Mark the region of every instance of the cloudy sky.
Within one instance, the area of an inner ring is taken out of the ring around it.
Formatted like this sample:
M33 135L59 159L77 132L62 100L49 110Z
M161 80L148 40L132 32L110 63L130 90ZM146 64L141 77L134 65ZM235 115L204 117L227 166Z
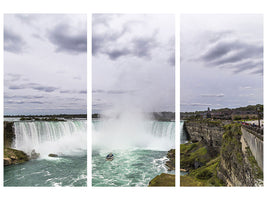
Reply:
M175 36L174 15L158 15L154 14L150 15L95 14L93 15L92 36L92 65L93 109L93 113L102 112L106 110L115 108L122 109L139 109L143 111L175 111Z
M181 15L181 69L180 74L181 78L180 82L181 88L181 111L187 111L206 110L208 106L212 109L229 107L232 108L243 106L259 104L263 104L263 15Z
M32 14L28 15L22 14L8 14L4 16L4 113L8 115L11 114L35 114L86 113L86 67L87 39L86 15L72 15Z

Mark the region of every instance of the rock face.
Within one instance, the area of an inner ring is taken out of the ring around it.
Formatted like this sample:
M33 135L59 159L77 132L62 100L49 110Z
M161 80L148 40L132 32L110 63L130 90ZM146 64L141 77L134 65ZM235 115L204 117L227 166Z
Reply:
M149 182L149 186L151 187L152 186L175 186L175 176L176 175L163 173L159 175L154 178Z
M175 186L175 175L171 174L161 173L163 174L158 175L149 182L149 186ZM170 159L164 164L168 167L168 171L176 170L175 169L175 149L170 149L167 154L167 158Z
M192 174L190 178L192 179L193 173L198 173L198 171L205 168L208 164L205 160L208 155L213 159L217 156L218 161L216 165L217 177L229 186L255 186L263 180L263 174L251 152L249 147L242 136L241 127L239 124L233 124L223 125L222 123L218 123L203 121L189 121L185 123L185 127L190 137L191 141L195 142L198 141L198 148L194 147L194 143L182 146L180 147L183 148L187 148L186 153L190 155L188 156L183 155L182 149L181 150L181 168L194 170L188 174ZM208 153L207 155L204 150L205 147ZM200 143L205 146L203 147L199 146ZM200 160L196 160L195 156Z
M4 166L15 164L17 164L25 162L29 160L29 158L27 154L22 151L17 150L9 148L5 148L4 151Z
M226 182L228 186L253 186L257 185L258 180L262 179L262 172L260 168L259 168L255 159L252 155L250 150L242 138L242 134L240 125L229 125L224 128L226 129L223 138L220 157L221 157L221 161L220 161L218 173L218 177Z
M10 148L12 144L15 137L14 128L13 129L14 125L14 122L10 122L4 121L4 147L6 148Z
M167 158L169 159L166 163L165 165L168 167L168 171L176 170L175 169L175 149L170 149L172 150L169 150L167 154Z
M223 126L223 124L217 121L206 121L208 122L202 121L186 121L184 124L186 130L190 137L190 140L194 142L199 141L201 141L205 142L207 146L213 147L217 149L217 151L220 147L222 143L222 136L224 131Z

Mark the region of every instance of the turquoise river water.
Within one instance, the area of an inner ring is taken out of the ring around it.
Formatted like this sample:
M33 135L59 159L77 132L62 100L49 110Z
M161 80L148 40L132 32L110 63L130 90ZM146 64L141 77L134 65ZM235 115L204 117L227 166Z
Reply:
M92 186L108 186L137 187L147 186L154 177L162 173L176 173L173 171L169 172L164 163L168 160L166 156L168 150L175 147L175 122L168 122L150 121L146 120L142 121L124 120L125 121L109 120L105 121L93 120L93 129L92 170ZM105 158L111 151L114 156L114 161L106 161Z
M13 148L23 151L30 155L30 154L33 149L41 155L37 160L31 160L22 164L8 166L4 167L4 186L87 186L87 157L86 120L67 120L69 121L55 122L36 121L36 122L27 121L22 122L18 121L14 121L15 139L13 144ZM60 155L54 158L47 156L51 153Z

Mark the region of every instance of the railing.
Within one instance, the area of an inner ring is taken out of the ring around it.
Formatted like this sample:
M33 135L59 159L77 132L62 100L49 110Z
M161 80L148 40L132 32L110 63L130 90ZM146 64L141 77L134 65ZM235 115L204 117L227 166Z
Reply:
M254 127L250 125L242 124L242 127L250 133L254 135L263 141L263 129L258 127Z

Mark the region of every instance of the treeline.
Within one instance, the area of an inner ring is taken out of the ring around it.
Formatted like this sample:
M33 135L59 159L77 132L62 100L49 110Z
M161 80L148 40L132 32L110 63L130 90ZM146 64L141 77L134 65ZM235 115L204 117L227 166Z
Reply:
M228 111L235 112L239 111L246 112L246 111L251 112L259 110L259 112L263 113L264 106L262 104L259 104L255 105L249 105L244 107L232 108L233 109L229 108L225 108L215 109L211 109L211 112L226 112ZM207 110L203 111L199 111L191 112L182 112L180 113L187 114L199 114L207 112Z
M151 112L153 113L148 113L150 117L151 116L154 120L161 121L175 121L175 113L173 112ZM95 114L92 114L92 118L95 119L101 118L101 114L97 113L93 113ZM119 116L116 116L116 118L119 118Z
M4 117L8 118L9 117L14 117L26 119L29 118L27 119L32 119L34 118L38 120L40 117L43 121L44 118L51 119L62 118L66 119L79 118L87 118L87 114L59 114L57 115L5 115Z
M214 109L211 110L214 111L221 112L226 111L257 111L258 108L259 110L259 112L263 112L263 110L264 106L260 104L256 104L258 105L249 105L245 107L231 108L233 109L228 108Z

